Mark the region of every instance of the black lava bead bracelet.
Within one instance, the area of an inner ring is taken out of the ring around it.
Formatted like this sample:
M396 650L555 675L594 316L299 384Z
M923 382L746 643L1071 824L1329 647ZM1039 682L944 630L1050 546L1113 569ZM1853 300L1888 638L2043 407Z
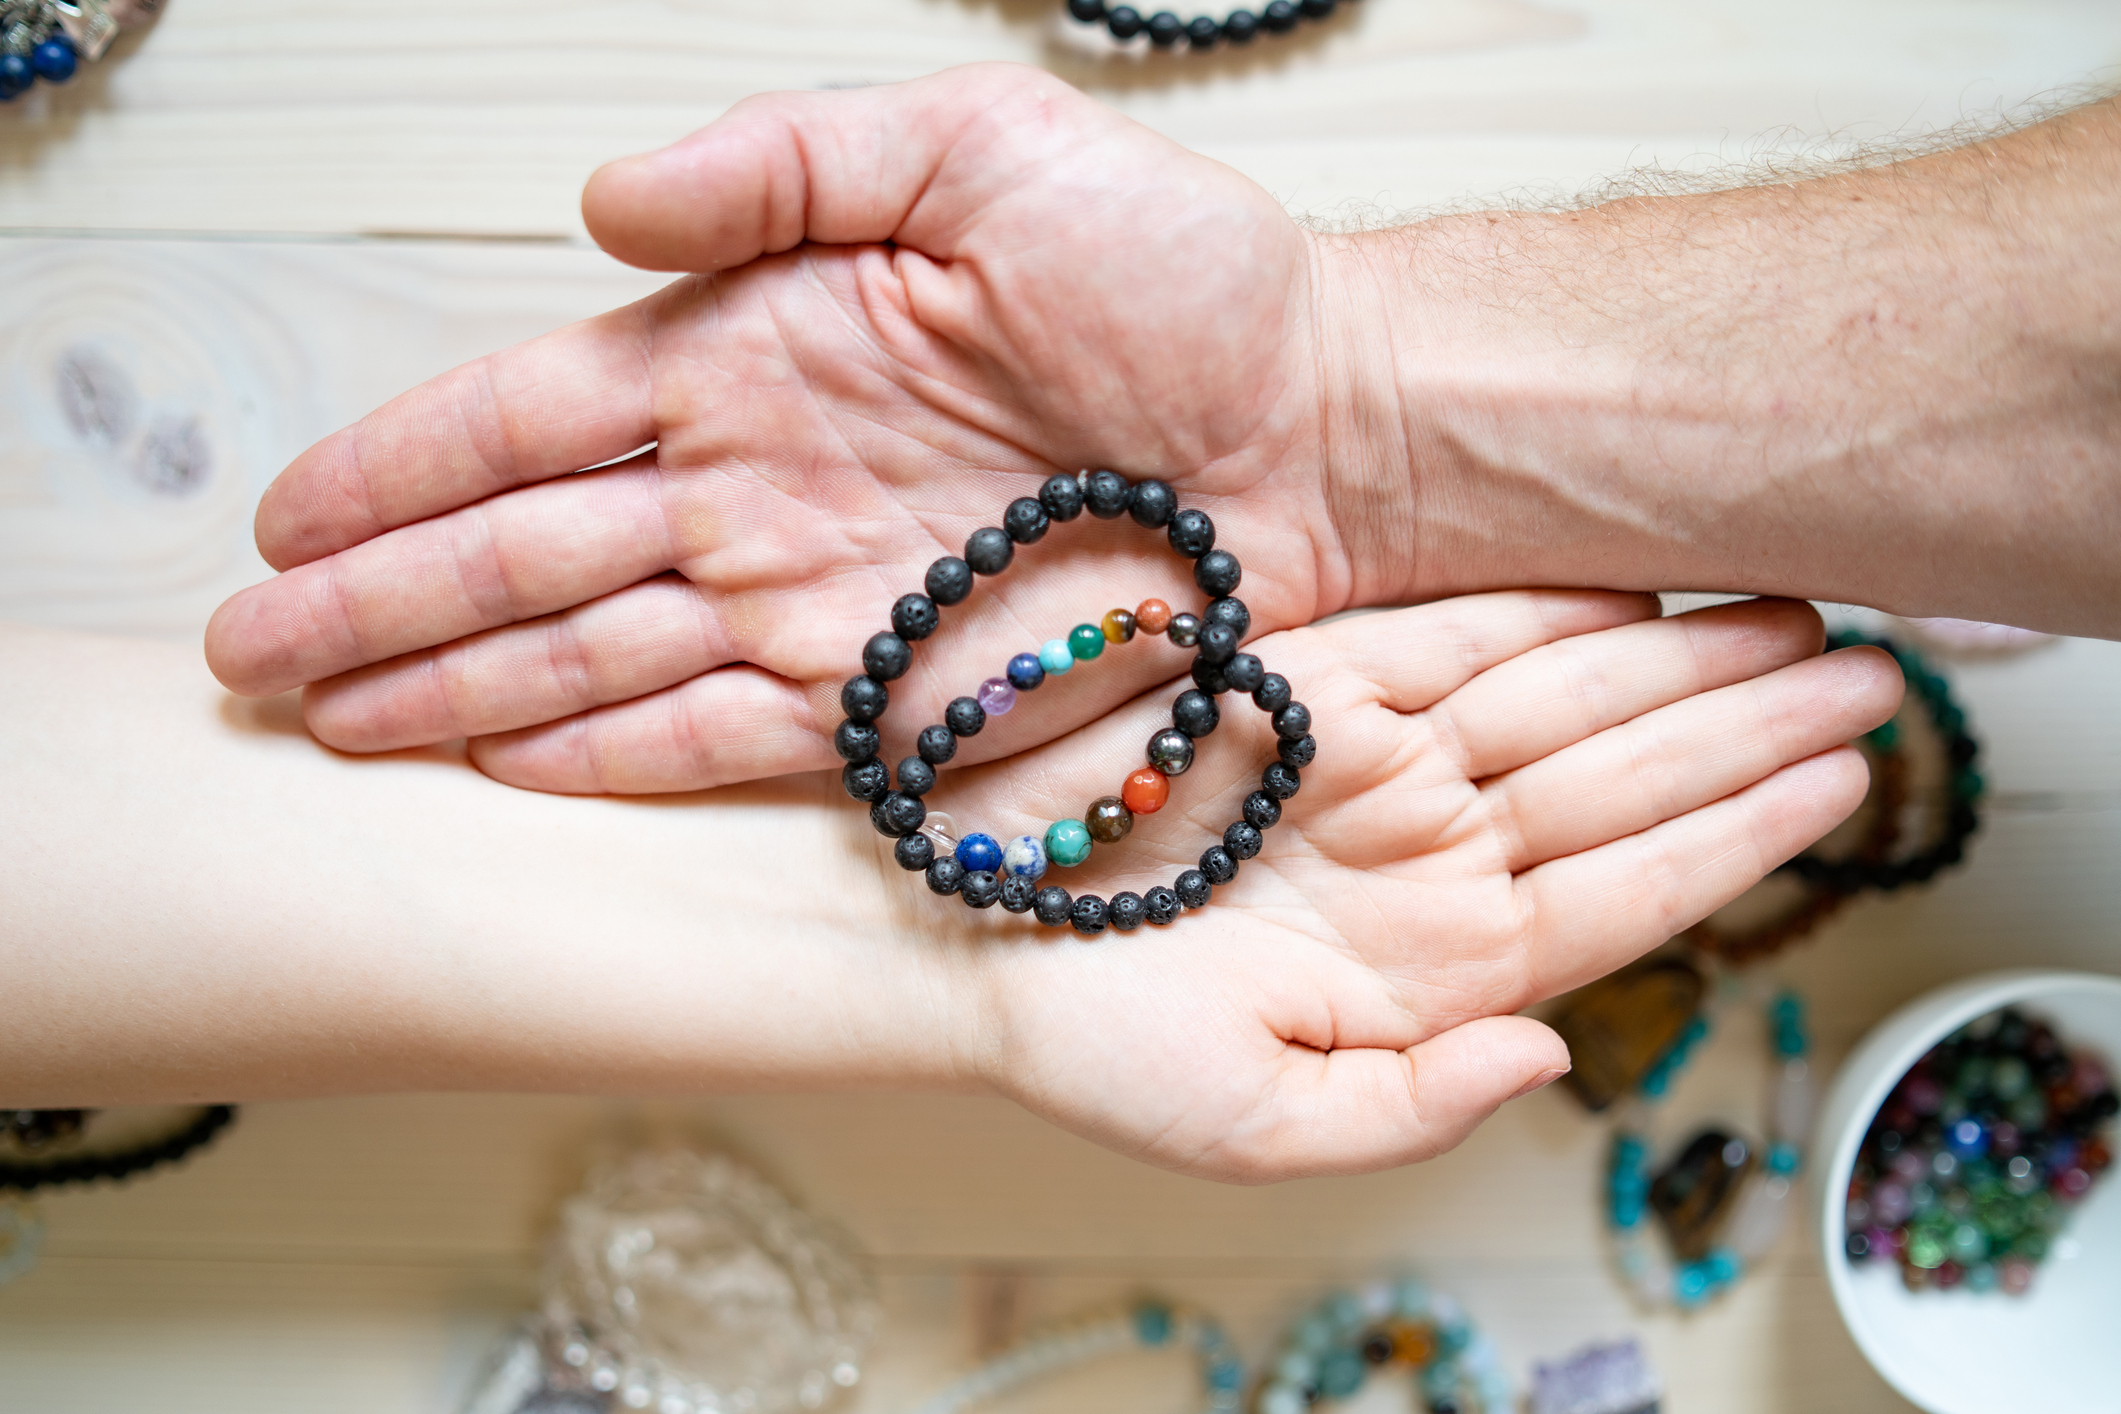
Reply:
M893 855L902 868L923 873L932 892L959 895L969 906L1032 913L1047 926L1070 924L1083 935L1166 923L1211 901L1213 887L1234 880L1241 862L1256 857L1316 752L1309 710L1256 656L1237 651L1251 616L1234 594L1243 574L1237 557L1215 546L1215 527L1206 513L1178 506L1175 491L1159 480L1130 483L1112 471L1050 477L1036 497L1018 498L1004 511L1002 527L974 531L962 557L944 556L929 567L922 592L901 597L891 609L891 630L874 635L863 648L864 673L848 680L840 697L846 717L833 736L847 794L868 803L878 833L897 840ZM1010 710L1019 694L1135 635L1142 624L1195 651L1191 687L1174 700L1171 725L1150 737L1146 765L1129 777L1123 793L1094 801L1086 821L1056 820L1041 838L1022 834L1005 846L977 832L957 841L930 823L925 798L962 738L982 731L988 716ZM1012 563L1015 547L1041 540L1053 521L1072 521L1086 509L1100 520L1129 516L1143 528L1163 530L1174 551L1193 562L1195 584L1212 598L1200 615L1174 614L1159 599L1106 614L1103 627L1081 624L1066 638L1010 659L1007 675L947 704L943 721L919 732L915 754L900 761L895 779L880 757L879 721L890 703L887 683L909 671L913 644L937 631L941 609L967 599L978 577L998 575ZM1038 883L1051 863L1070 868L1088 858L1093 842L1115 842L1130 832L1134 815L1162 807L1170 778L1190 768L1196 739L1212 732L1221 718L1216 696L1242 690L1272 719L1278 750L1223 837L1169 885L1103 898Z
M1129 4L1107 5L1104 0L1067 0L1067 10L1076 21L1086 24L1103 24L1114 39L1125 42L1145 33L1154 47L1168 50L1183 41L1193 50L1206 50L1221 42L1245 45L1262 33L1277 35L1292 31L1304 20L1324 20L1337 10L1337 0L1271 0L1257 12L1239 8L1220 21L1205 15L1184 22L1172 11L1158 10L1146 16Z
M120 1181L147 1170L177 1162L208 1143L235 1120L237 1111L233 1105L206 1105L182 1127L163 1137L123 1151L64 1155L47 1160L22 1162L0 1159L0 1191L28 1192L49 1187L106 1180ZM74 1116L63 1135L77 1133L81 1126L79 1112L63 1112ZM17 1131L26 1131L28 1114L53 1112L20 1112L15 1124Z

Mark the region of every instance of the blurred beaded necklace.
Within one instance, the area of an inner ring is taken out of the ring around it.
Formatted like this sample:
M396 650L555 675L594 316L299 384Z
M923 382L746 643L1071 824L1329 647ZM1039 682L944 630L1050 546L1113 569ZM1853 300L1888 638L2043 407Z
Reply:
M146 26L159 11L161 0L0 0L0 101L9 101L30 90L38 82L63 83L73 78L81 62L99 59L119 32Z
M1337 0L1271 0L1257 11L1239 7L1220 20L1205 14L1186 21L1170 10L1156 10L1144 17L1140 10L1128 4L1107 5L1106 0L1067 0L1067 11L1078 24L1103 26L1114 40L1123 44L1145 34L1152 49L1171 51L1182 44L1193 52L1207 51L1221 44L1246 45L1261 35L1287 35L1304 22L1327 19L1338 9Z

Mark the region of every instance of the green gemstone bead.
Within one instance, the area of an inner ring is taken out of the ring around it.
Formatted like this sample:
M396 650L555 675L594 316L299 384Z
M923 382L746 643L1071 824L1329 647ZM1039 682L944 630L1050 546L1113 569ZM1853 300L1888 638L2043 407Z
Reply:
M1911 1236L1907 1248L1907 1259L1915 1268L1934 1269L1945 1261L1945 1245L1937 1238L1925 1231Z
M1868 734L1868 738L1879 750L1893 750L1898 742L1898 727L1896 721L1889 720Z
M1085 825L1080 820L1062 820L1052 824L1045 833L1044 840L1045 851L1050 862L1061 867L1072 867L1080 864L1088 858L1092 851L1092 840Z
M1067 644L1074 658L1085 661L1097 658L1105 650L1106 640L1101 629L1095 625L1081 624L1070 631Z

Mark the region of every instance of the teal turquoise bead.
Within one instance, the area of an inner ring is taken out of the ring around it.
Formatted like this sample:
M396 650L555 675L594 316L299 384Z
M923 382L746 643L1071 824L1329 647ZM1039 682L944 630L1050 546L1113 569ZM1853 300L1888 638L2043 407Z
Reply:
M1367 1373L1366 1363L1357 1351L1342 1348L1329 1351L1318 1363L1317 1387L1324 1397L1332 1399L1345 1399L1361 1388Z
M1106 646L1105 636L1099 627L1089 624L1080 624L1071 630L1067 643L1073 657L1087 661L1099 657Z
M1145 1346L1159 1346L1170 1340L1173 1329L1173 1314L1170 1307L1156 1301L1146 1301L1134 1307L1133 1322L1138 1340Z
M1075 662L1066 640L1056 639L1045 642L1038 651L1038 659L1041 666L1048 675L1064 674L1070 670Z
M1092 842L1087 829L1080 820L1055 821L1044 834L1045 853L1049 862L1060 867L1074 867L1088 858L1092 849Z

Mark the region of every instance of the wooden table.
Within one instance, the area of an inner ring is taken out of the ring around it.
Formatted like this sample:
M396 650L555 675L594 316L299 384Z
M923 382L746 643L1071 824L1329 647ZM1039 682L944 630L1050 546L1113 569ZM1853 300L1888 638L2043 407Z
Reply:
M1296 41L1198 61L1090 57L1049 0L829 0L325 5L314 0L173 0L169 15L62 91L42 90L0 118L0 617L188 639L225 592L266 574L247 540L256 493L297 449L408 384L475 354L640 294L654 281L609 263L581 237L575 194L593 164L680 135L751 91L890 81L962 61L1014 59L1044 64L1174 137L1243 169L1316 220L1370 219L1499 192L1545 200L1637 164L1687 171L1929 128L2095 78L2121 56L2121 10L2105 0L1580 0L1375 0ZM1115 1158L996 1101L927 1097L740 1098L676 1105L546 1098L429 1096L255 1106L211 1156L131 1188L56 1196L43 1268L0 1294L0 1410L452 1411L498 1332L530 1298L540 1234L591 1145L646 1134L691 1134L732 1146L875 1253L890 1320L856 1407L888 1414L961 1362L1011 1299L1021 1322L1149 1288L1213 1306L1257 1359L1287 1316L1330 1281L1414 1269L1461 1296L1518 1372L1591 1339L1637 1334L1667 1380L1673 1411L1902 1411L1841 1330L1806 1231L1793 1229L1775 1263L1712 1311L1687 1319L1634 1316L1602 1265L1595 1191L1603 1134L1561 1094L1514 1103L1456 1154L1404 1172L1240 1190L1184 1180ZM1953 668L1987 748L1993 805L1971 867L1923 891L1852 907L1787 967L1810 997L1827 1065L1892 1006L1947 979L2002 964L2121 967L2121 729L2121 647L2069 641L2018 659ZM1149 1359L1049 1384L1004 1410L1183 1408L1184 1373ZM161 438L154 463L76 433L64 415L62 381L125 378ZM1673 1101L1684 1113L1754 1115L1761 1077L1754 1025L1741 1017ZM1405 1407L1380 1387L1355 1409Z

